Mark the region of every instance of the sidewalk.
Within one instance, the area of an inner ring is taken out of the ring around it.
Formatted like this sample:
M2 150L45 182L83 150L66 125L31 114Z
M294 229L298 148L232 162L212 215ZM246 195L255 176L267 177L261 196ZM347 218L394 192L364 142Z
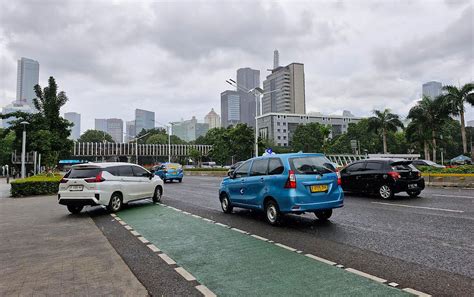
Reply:
M0 178L0 198L3 198L10 197L10 184L7 184L6 182L6 178ZM10 182L13 180L11 177Z
M76 216L70 215L65 207L58 205L55 196L46 196L30 198L0 198L0 296L24 296L38 295L57 296L61 295L74 296L148 296L147 292L86 213ZM5 192L5 181L0 183L0 193Z

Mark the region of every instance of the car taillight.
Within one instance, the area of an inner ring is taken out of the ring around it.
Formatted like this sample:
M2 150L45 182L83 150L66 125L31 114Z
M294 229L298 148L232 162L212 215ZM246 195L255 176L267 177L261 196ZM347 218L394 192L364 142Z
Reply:
M88 183L97 183L105 181L105 180L102 176L102 171L101 171L95 176L97 177L92 178L88 178L84 180Z
M338 185L342 185L341 175L339 170L337 169L336 168L337 179L337 183Z
M66 183L69 181L67 179L63 178L60 180L60 183Z
M388 172L388 176L389 175L395 180L399 179L401 177L399 173L394 171L390 171L392 172Z
M296 188L296 176L293 170L290 170L289 172L288 179L285 185L285 188Z

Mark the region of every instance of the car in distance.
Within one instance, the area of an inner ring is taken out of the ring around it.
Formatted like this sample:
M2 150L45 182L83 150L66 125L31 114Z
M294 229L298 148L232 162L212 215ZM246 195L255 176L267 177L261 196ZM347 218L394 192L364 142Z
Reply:
M224 178L220 185L219 197L223 213L231 213L234 207L244 208L264 211L266 219L271 225L277 225L281 220L283 214L288 213L301 214L307 212L313 212L319 220L328 220L332 214L332 209L342 207L344 195L340 185L340 180L338 174L332 164L323 154L292 153L290 154L268 155L247 160L237 167L231 176Z
M407 192L410 197L417 197L425 187L425 179L421 176L421 172L412 165L412 161L401 159L387 159L369 159L356 161L344 168L341 172L342 187L344 191L355 192L362 192L375 193L384 199L390 199L394 197L394 194L401 192Z
M416 159L418 160L413 160L412 163L415 167L421 166L425 166L437 168L445 168L446 166L438 164L432 161L428 160Z
M74 214L78 213L87 205L104 205L112 212L116 212L120 210L125 203L141 199L152 198L153 202L160 202L163 192L163 181L152 173L140 166L128 163L85 163L87 164L74 165L71 169L62 179L59 186L58 199L59 204L66 205L69 211Z
M158 176L165 182L169 181L172 182L175 180L182 182L184 175L184 173L182 165L177 163L163 163L163 164L156 166L153 168L156 176L157 175Z

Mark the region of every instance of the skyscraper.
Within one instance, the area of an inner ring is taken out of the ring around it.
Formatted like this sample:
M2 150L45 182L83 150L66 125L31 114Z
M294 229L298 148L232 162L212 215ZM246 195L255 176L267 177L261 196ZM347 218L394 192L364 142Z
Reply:
M241 68L237 70L237 84L246 90L238 90L240 97L240 122L248 125L253 127L255 124L256 106L259 113L259 105L254 94L246 92L260 86L260 71L252 69L247 67L248 68Z
M135 112L135 134L138 135L143 129L147 130L155 128L155 113L150 111L140 109L136 109Z
M34 86L38 84L39 80L39 63L34 60L22 57L18 62L17 73L17 91L16 98L17 104L27 104L33 108L33 99L37 97L34 90Z
M107 119L95 119L95 130L106 132L107 132Z
M205 135L209 129L209 125L206 123L199 123L194 115L191 120L183 120L180 122L176 122L172 123L172 134L187 142L192 141L201 136Z
M69 112L64 114L64 118L70 122L73 123L73 127L71 127L71 133L69 138L73 140L77 140L80 136L81 130L81 116L79 113L73 112Z
M423 96L427 96L433 99L441 95L442 91L442 85L440 82L434 81L429 81L431 82L424 83L422 86L422 94Z
M281 113L304 114L306 113L305 102L305 92L304 69L304 65L301 63L292 63L286 66L280 66L272 70L272 72L263 83L263 87L265 94L262 99L262 114L273 112Z
M225 90L221 95L221 119L222 127L226 128L230 125L234 125L240 122L240 97L239 92L231 90Z
M114 118L110 118L112 119L107 119L107 130L106 132L111 135L112 139L117 143L122 143L123 141L123 121L120 119Z
M209 125L209 129L218 128L221 126L221 120L219 115L215 112L213 108L212 108L210 112L205 116L204 121L206 123Z
M135 127L135 121L133 120L131 121L127 121L126 124L126 129L125 142L129 142L130 141L136 136Z

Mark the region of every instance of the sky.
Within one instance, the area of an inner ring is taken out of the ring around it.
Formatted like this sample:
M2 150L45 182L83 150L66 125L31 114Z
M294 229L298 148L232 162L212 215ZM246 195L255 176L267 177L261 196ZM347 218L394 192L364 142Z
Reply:
M414 0L290 1L130 1L0 0L0 108L16 99L16 61L23 56L40 62L40 85L45 86L49 76L54 76L59 86L70 97L62 112L76 111L82 114L82 131L94 128L94 118L117 118L133 121L135 108L155 111L157 125L195 116L200 120L213 108L220 114L220 93L230 88L224 80L235 77L237 68L248 67L261 70L261 82L270 73L266 70L272 67L274 49L279 49L281 66L296 62L305 63L306 110L328 114L341 114L343 110L349 110L357 116L370 116L373 110L388 108L404 117L420 97L422 83L433 80L458 86L474 80L474 0ZM474 108L467 107L467 120L474 120Z

